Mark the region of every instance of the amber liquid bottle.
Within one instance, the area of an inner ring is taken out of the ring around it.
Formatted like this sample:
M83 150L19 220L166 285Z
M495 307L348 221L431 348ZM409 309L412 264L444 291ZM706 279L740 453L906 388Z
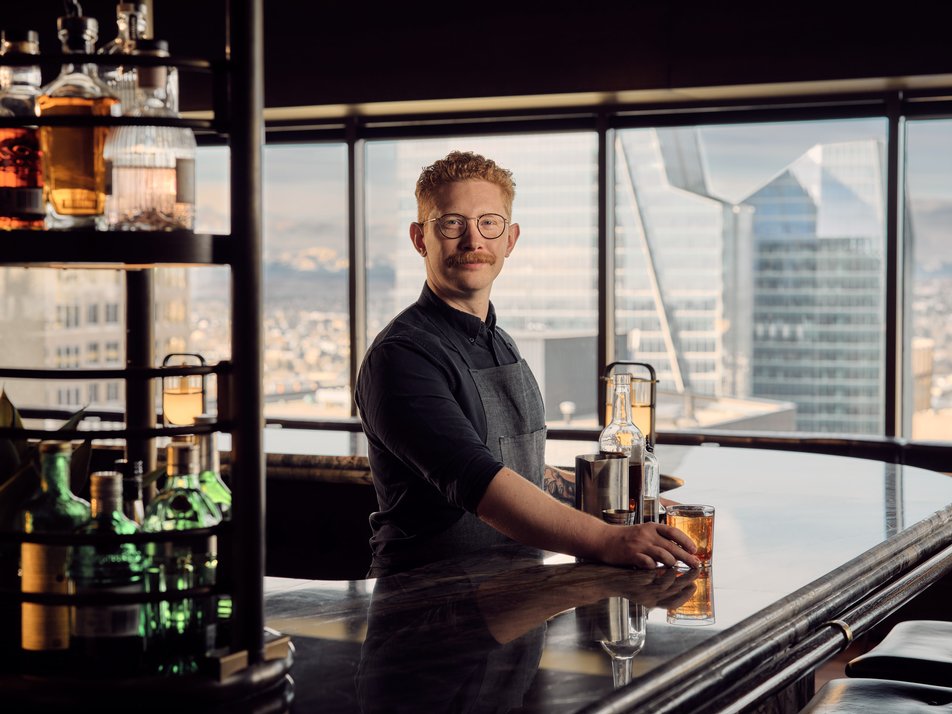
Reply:
M103 155L103 150L110 128L105 126L42 126L40 132L47 210L47 229L105 228L105 208L107 171ZM99 78L93 65L64 64L60 75L44 88L38 100L38 112L41 117L89 117L119 115L119 101ZM88 17L66 16L58 19L59 36L63 44L63 53L93 53L98 27L96 20Z
M34 126L0 128L0 230L27 229L44 229L45 210L38 129ZM37 96L40 90L41 74L39 66L1 66L0 71L0 117L35 117ZM39 54L38 35L33 31L20 32L4 31L0 35L0 54Z

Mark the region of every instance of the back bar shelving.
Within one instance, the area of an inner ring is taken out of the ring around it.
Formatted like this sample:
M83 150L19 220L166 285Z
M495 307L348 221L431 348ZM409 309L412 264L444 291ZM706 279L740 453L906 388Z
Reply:
M200 60L178 58L122 57L131 65L175 65L188 71L213 72L215 83L213 120L172 119L147 123L184 126L221 135L231 148L231 232L227 235L195 234L187 232L13 231L5 233L0 251L0 267L122 270L126 278L127 369L99 371L120 376L127 382L124 430L82 431L70 436L124 436L130 458L141 458L147 465L155 465L154 437L202 430L156 426L153 379L195 372L193 367L154 367L154 304L153 267L227 265L231 271L231 360L207 368L219 378L219 416L214 429L232 433L231 477L234 505L222 557L234 605L232 646L228 658L239 663L230 676L212 677L205 674L169 678L147 675L135 678L94 680L72 676L67 672L46 676L0 673L4 701L57 708L89 695L103 708L164 707L186 702L207 711L232 707L236 701L263 701L266 711L282 710L291 697L289 672L293 649L289 643L266 638L263 597L264 553L264 482L262 366L262 286L261 263L262 223L261 178L263 140L263 0L228 0L225 10L228 33L222 59ZM0 377L51 379L84 379L85 371L0 369ZM45 54L35 57L0 56L0 64L52 64L63 61L63 56ZM115 56L70 56L70 62L116 63ZM59 438L63 433L31 429L19 433L24 438ZM87 120L107 125L142 123L122 116ZM38 118L36 125L55 124L64 120ZM16 121L2 118L0 128Z

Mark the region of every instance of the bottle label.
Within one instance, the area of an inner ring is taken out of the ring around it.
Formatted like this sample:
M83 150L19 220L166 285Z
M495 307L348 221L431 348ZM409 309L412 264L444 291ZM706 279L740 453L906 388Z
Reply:
M142 606L137 604L75 607L72 630L74 636L87 638L104 638L136 636L140 634L142 625ZM77 592L96 593L143 593L142 584L131 584L127 586L83 589Z
M70 585L67 574L70 551L70 547L49 546L23 542L21 546L21 588L24 593L38 593L69 594ZM65 606L50 606L24 602L22 608L21 646L24 650L35 651L64 650L69 647L69 608Z
M194 159L180 158L176 160L176 203L195 204L195 164Z

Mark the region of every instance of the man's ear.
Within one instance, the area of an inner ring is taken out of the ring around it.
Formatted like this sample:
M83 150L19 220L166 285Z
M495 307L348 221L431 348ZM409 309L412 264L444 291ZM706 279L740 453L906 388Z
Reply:
M505 256L508 257L514 248L519 237L520 233L520 228L518 224L511 224L508 231L507 242L507 246Z
M416 222L412 222L409 227L409 232L410 238L415 250L422 256L426 256L426 251L423 228L421 224Z

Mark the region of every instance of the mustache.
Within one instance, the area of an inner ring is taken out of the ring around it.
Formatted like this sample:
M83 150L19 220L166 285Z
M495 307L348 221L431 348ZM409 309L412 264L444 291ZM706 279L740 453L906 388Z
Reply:
M455 267L460 265L476 263L486 263L490 265L494 265L496 261L495 255L480 251L466 251L468 252L454 254L450 256L445 260L445 264L449 267Z

